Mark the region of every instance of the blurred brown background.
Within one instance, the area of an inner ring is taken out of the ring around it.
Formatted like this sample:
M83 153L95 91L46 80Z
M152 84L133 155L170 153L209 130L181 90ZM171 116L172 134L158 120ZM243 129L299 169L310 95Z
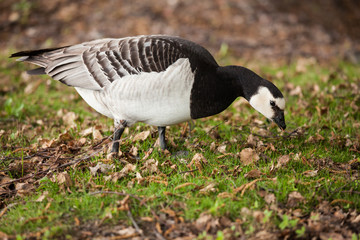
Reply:
M276 60L289 61L299 57L313 57L320 61L327 61L335 59L344 60L360 63L360 0L317 0L309 1L287 0L219 0L213 1L149 0L106 0L102 1L94 0L0 0L0 45L2 49L10 47L21 50L73 44L98 38L113 37L121 37L146 34L162 34L177 35L196 42L208 48L212 53L216 53L222 44L227 44L232 55L245 59L272 61Z

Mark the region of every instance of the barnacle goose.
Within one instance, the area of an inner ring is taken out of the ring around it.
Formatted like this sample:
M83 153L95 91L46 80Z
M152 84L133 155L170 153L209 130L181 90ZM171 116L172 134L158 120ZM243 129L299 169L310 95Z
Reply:
M219 66L211 54L203 47L193 42L177 37L161 35L152 35L148 36L139 36L116 39L101 39L65 47L17 52L10 57L20 57L19 61L29 62L41 67L27 72L31 74L47 74L56 80L73 87L90 106L103 115L114 119L115 129L112 148L112 152L119 152L119 140L125 128L137 122L142 122L159 127L160 148L166 149L165 132L166 126L217 114L226 109L237 97L242 96L249 102L252 107L274 122L282 129L286 128L284 116L285 101L283 95L275 85L259 76L247 68L239 66Z

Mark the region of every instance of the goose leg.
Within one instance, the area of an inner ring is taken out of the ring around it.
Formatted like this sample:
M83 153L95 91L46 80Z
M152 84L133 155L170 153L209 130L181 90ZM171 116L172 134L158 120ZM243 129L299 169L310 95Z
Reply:
M158 127L159 137L160 146L162 150L165 150L166 149L166 145L165 134L166 127Z
M189 135L188 135L190 139L191 135L191 131L194 129L195 125L194 120L190 120L188 121L189 129Z
M119 152L119 148L120 144L119 142L120 138L126 127L126 122L124 121L119 121L115 120L115 129L113 137L113 143L111 151L112 152L118 153Z

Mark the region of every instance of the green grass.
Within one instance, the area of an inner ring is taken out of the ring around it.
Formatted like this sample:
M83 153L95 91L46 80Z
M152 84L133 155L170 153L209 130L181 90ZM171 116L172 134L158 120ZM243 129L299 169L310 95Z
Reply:
M104 151L78 164L44 175L24 180L34 190L14 191L18 184L3 187L12 193L1 195L1 207L9 206L0 219L0 231L19 239L38 235L45 239L79 237L84 230L96 235L93 230L117 225L132 226L127 213L127 206L141 227L146 226L143 217L149 217L161 223L163 234L170 227L162 220L156 220L156 216L163 214L164 209L172 209L177 216L164 215L170 219L182 219L186 222L195 224L201 214L210 214L214 220L226 216L234 226L216 227L215 232L197 231L198 239L225 239L228 233L233 237L243 233L251 237L261 230L279 233L288 229L293 236L303 237L312 236L303 219L308 219L312 213L324 214L317 210L320 204L328 202L331 208L349 212L360 209L359 162L360 117L359 104L360 66L341 62L335 66L322 66L312 63L305 66L306 71L298 71L299 63L277 66L257 66L260 74L273 81L282 89L287 101L286 116L288 128L286 133L281 133L274 124L269 123L247 104L237 101L228 109L219 115L196 121L190 136L182 136L181 131L188 132L185 124L171 126L167 131L167 137L177 146L170 146L171 155L160 152L156 147L148 158L157 161L157 170L152 173L146 170L145 162L141 160L156 141L156 128L139 123L124 134L121 149L125 155L135 145L138 149L138 160L122 157L136 166L136 170L114 182L105 178L122 170L125 165L116 160L107 159ZM2 86L0 90L0 131L4 130L0 137L0 174L15 179L46 168L44 162L61 165L53 159L68 157L60 163L68 162L79 157L79 151L89 152L98 141L86 135L86 143L74 150L68 149L82 137L79 132L92 126L100 125L103 136L111 135L112 121L92 111L73 89L45 77L24 78L23 71L30 68L1 55L0 79ZM244 167L238 155L245 147L252 147L260 157L258 162ZM41 149L37 139L55 139L68 130L71 137L53 148ZM244 176L253 169L259 169L262 174L254 185L245 190L243 195L236 189L255 180ZM102 173L92 176L89 168L100 162L115 165L109 173ZM188 172L196 167L188 165L196 153L201 153L209 163L203 164L201 170ZM74 112L77 116L76 127L69 130L59 113ZM151 130L153 134L143 142L135 142L130 138L145 130ZM293 206L287 205L290 192L299 192L304 198ZM68 187L58 181L57 176L64 171L68 173L72 182ZM257 137L256 142L262 141L262 146L249 146L247 140L250 133ZM276 167L279 157L289 155L291 160L284 166ZM26 157L41 150L49 154L51 158ZM211 143L217 147L226 144L226 154L212 150ZM24 93L27 86L34 83L41 79L38 87L28 93ZM275 203L265 202L265 195L274 194ZM201 189L214 182L213 190L202 193ZM91 194L97 191L112 191L123 194ZM301 93L290 94L297 87L301 87ZM36 201L44 192L48 193L42 201ZM305 173L316 170L315 175L310 176ZM184 155L176 156L178 151L185 151ZM296 209L302 217L292 214ZM188 182L188 186L176 188ZM128 201L125 194L130 194Z

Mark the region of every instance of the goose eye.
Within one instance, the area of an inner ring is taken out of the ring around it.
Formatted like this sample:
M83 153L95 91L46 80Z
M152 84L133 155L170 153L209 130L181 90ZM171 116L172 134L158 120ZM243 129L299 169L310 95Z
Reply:
M271 100L270 103L270 105L274 107L275 106L275 102Z

